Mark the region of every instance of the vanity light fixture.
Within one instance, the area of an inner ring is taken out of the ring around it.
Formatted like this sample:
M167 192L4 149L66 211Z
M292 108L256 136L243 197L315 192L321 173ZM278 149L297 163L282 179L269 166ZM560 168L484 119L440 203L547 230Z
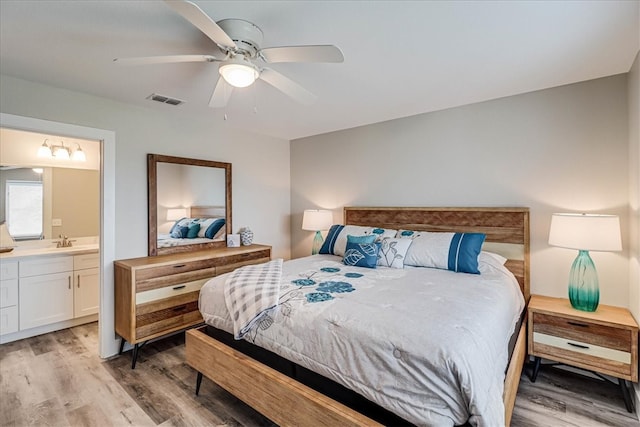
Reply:
M64 145L64 141L61 141L61 145L48 144L48 138L43 143L39 148L37 153L38 157L61 159L62 160L71 160L83 162L86 161L86 156L79 143L76 143L77 149L72 151L70 147Z

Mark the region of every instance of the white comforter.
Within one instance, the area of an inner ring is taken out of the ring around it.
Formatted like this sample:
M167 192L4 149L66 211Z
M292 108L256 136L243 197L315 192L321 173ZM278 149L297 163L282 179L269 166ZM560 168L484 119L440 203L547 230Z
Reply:
M245 339L338 382L417 425L459 425L469 421L473 426L504 426L504 409L502 397L508 342L524 305L516 280L505 268L494 262L480 262L481 276L424 268L395 269L380 267L373 269L345 266L337 256L316 255L284 262L279 305L270 316L263 317ZM207 324L233 333L233 324L226 308L223 290L227 274L207 282L200 293L200 310Z

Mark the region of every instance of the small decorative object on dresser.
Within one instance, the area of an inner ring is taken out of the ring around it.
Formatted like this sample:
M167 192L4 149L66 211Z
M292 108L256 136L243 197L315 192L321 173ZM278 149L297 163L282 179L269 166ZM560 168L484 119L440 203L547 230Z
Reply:
M249 227L242 227L239 232L241 243L243 246L247 246L252 244L253 239L254 235L252 231Z
M223 247L191 252L115 261L115 330L121 337L120 354L126 341L134 346L132 356L132 369L135 368L139 348L149 340L195 326L203 322L198 306L200 288L211 278L234 270L242 266L269 261L271 256L271 246L253 245L245 248L229 248Z
M534 366L531 381L535 382L541 363L541 357L565 364L618 378L627 410L632 413L632 404L627 381L637 382L638 378L638 325L628 310L624 308L605 305L600 305L598 312L586 312L573 309L569 301L565 299L533 295L530 300L528 308L528 353L535 357Z
M239 247L240 245L240 235L238 234L228 234L227 237L227 247Z

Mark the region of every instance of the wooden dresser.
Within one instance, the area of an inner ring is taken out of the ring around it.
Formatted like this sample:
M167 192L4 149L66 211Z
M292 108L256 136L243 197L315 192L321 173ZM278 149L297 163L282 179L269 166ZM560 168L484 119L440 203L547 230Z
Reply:
M198 308L199 291L206 281L213 277L232 271L241 266L269 261L271 256L271 246L252 245L233 248L224 247L191 252L115 261L115 330L123 339L120 346L121 354L125 340L134 346L132 357L132 369L135 368L139 347L149 340L201 324L203 320Z

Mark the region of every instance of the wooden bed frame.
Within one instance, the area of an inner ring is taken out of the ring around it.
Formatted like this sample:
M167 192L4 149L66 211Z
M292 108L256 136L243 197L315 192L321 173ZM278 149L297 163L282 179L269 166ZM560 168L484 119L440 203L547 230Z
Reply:
M356 411L245 355L212 338L200 329L193 329L186 333L186 360L189 365L279 425L284 426L350 425L369 426L380 424ZM373 226L383 228L434 231L481 232L487 235L483 249L498 253L508 258L506 266L517 278L526 301L529 301L529 208L432 208L382 207L344 207L344 224L349 225ZM503 398L505 409L505 423L509 426L526 353L526 321L523 320L506 374Z

